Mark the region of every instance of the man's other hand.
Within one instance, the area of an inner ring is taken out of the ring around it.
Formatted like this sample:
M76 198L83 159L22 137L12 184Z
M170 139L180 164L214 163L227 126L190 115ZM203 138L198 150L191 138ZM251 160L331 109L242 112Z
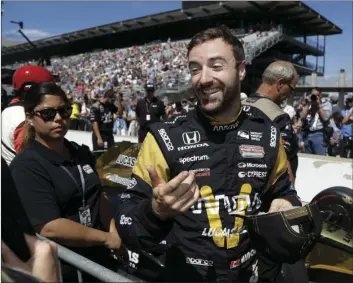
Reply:
M172 217L177 214L186 212L191 206L195 204L199 197L199 188L195 181L195 177L194 173L190 173L185 171L181 173L167 183L159 177L155 169L150 166L145 167L149 173L152 182L153 192L152 207L155 213L162 219L166 219Z
M286 210L292 208L293 206L290 202L284 199L274 199L271 204L269 211L269 213L277 212L282 210Z

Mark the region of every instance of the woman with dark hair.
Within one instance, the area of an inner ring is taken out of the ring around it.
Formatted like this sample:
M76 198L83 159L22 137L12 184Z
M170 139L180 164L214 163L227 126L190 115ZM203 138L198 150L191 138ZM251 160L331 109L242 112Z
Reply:
M24 107L26 116L25 135L22 145L22 149L12 162L10 168L26 212L36 232L59 243L64 245L90 259L108 267L112 266L110 254L110 249L119 249L122 244L114 224L108 201L102 192L99 178L95 168L95 161L87 146L80 146L63 138L68 130L69 118L72 111L71 105L64 91L54 83L48 82L32 86L25 98Z

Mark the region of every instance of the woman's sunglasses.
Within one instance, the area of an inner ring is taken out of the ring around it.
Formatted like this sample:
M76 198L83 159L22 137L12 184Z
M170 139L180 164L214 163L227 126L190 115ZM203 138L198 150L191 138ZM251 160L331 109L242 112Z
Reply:
M38 116L42 118L45 121L53 121L55 118L58 112L62 119L67 119L71 116L72 112L72 107L70 106L68 107L61 107L56 109L52 108L48 108L40 110L34 111L33 113Z

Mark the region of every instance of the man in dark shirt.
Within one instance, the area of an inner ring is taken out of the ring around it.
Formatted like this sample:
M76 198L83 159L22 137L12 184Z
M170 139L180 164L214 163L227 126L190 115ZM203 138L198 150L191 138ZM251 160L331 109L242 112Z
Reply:
M139 100L136 107L136 116L140 125L140 128L138 134L138 140L141 144L145 138L147 134L147 126L153 122L157 122L161 120L161 118L165 119L166 115L165 108L163 102L154 96L155 88L152 83L147 82L145 88L147 93L145 98Z
M92 136L93 150L95 151L104 149L105 151L114 144L113 130L114 118L114 114L122 115L122 113L116 113L118 112L122 112L122 109L118 109L113 103L114 95L114 91L110 89L110 90L105 91L104 95L99 100L99 101L92 106L90 119L93 125L93 132Z
M257 90L255 94L251 94L248 99L244 102L244 111L249 111L250 106L257 108L267 115L274 124L279 129L281 137L281 141L284 147L287 157L288 162L287 166L289 175L292 183L294 183L298 166L298 146L297 137L292 126L292 121L288 114L283 111L280 106L283 101L291 96L296 86L297 80L297 73L294 67L290 62L282 61L276 61L268 66L265 70L262 76L262 83ZM283 264L283 271L285 274L289 272L296 272L298 275L294 278L292 282L308 282L306 274L305 265L303 259L291 265L289 264ZM258 254L266 266L265 270L262 274L262 280L265 282L271 282L273 279L273 274L277 274L281 268L281 264L272 261L271 259ZM305 274L303 278L301 274Z
M298 150L297 137L292 126L292 121L288 114L283 111L280 106L283 101L291 96L296 85L297 79L297 73L294 67L291 63L283 61L278 61L269 65L264 72L262 76L262 83L255 94L250 94L248 99L243 103L246 105L251 105L263 111L276 125L280 131L283 144L286 152L290 167L289 168L289 173L293 183L295 178L298 165L298 158L297 154Z

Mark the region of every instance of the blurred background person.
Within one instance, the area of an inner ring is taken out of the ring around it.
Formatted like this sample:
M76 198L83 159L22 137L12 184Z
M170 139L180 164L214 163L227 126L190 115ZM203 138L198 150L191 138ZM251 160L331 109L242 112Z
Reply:
M139 125L139 124L136 117L136 104L131 104L130 108L127 114L126 119L127 120L129 124L128 129L128 136L132 136L136 137L138 135Z
M329 141L328 146L328 155L331 156L336 157L340 152L340 145L342 138L342 119L341 112L339 108L334 108L332 116L330 120L330 122L329 126L333 129L333 133L332 136Z
M146 94L145 98L140 99L137 104L136 109L136 116L140 126L138 133L138 140L141 144L145 138L147 134L147 126L152 123L161 121L161 119L166 119L165 105L162 101L155 96L155 86L152 82L147 82L145 86Z
M102 151L107 149L114 145L113 129L114 125L114 121L117 115L122 116L123 108L118 109L113 102L115 96L113 90L110 89L104 92L103 95L99 99L99 101L92 105L90 116L90 120L92 124L93 130L92 137L93 151ZM96 156L100 155L96 152Z
M352 136L353 128L353 115L352 117L353 109L353 99L352 97L348 97L345 101L345 108L341 111L342 123L342 129L341 127L342 135L342 139L339 146L340 148L340 157L346 157L353 158L353 140Z
M326 130L330 130L328 128L329 120L332 115L332 106L330 102L322 100L321 89L315 87L312 91L310 97L305 99L305 104L301 113L301 117L303 120L303 135L305 146L305 152L308 153L320 155L327 155L327 147L329 139L326 134Z
M79 123L81 114L80 103L79 105L78 101L74 101L72 105L72 113L70 117L70 124L69 128L72 130L79 130Z
M1 130L2 157L6 160L7 164L10 164L13 159L19 151L20 149L23 137L23 128L25 120L25 115L23 107L23 101L27 92L33 84L48 81L54 81L54 78L48 70L39 66L31 66L27 65L17 69L13 76L13 92L15 96L12 100L7 108L2 111L1 116L2 125Z

